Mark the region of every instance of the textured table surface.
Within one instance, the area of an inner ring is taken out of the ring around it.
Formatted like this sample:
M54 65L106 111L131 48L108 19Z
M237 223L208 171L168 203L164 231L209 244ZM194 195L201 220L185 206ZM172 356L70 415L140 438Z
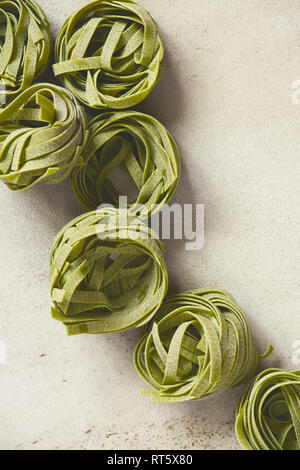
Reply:
M258 346L262 351L270 341L275 347L275 353L262 363L261 367L274 366L295 369L292 345L300 336L300 249L300 174L299 141L300 107L293 98L292 84L299 79L299 20L300 6L297 0L148 0L142 0L158 23L166 43L166 62L164 78L148 99L138 108L155 116L167 126L179 143L183 161L183 178L174 202L204 204L206 213L205 246L200 252L184 251L184 241L171 241L166 244L166 258L170 274L171 289L180 291L201 287L214 287L230 291L247 314ZM1 186L0 263L0 340L6 343L6 365L0 365L0 449L239 449L234 432L234 411L242 389L233 390L211 400L175 405L155 405L138 393L143 384L132 366L132 353L138 337L138 331L106 336L85 336L68 338L63 327L50 318L48 277L49 251L54 237L64 224L82 212L67 182L55 187L39 186L25 194L17 195ZM85 0L38 0L50 19L55 35L71 10L85 4Z

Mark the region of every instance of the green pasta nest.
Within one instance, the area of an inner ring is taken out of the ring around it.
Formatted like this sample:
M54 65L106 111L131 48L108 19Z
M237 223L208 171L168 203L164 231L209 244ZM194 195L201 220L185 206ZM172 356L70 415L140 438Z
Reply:
M70 92L54 85L46 84L38 84L32 86L16 98L5 108L0 111L0 180L6 184L10 189L17 191L27 190L41 181L48 184L60 182L68 176L76 165L82 164L82 148L88 135L86 128L87 124L84 112Z
M41 8L33 0L2 0L0 3L0 91L1 105L5 104L7 99L10 99L29 87L38 77L42 75L48 65L51 53L52 43L52 38L47 18Z
M165 300L149 329L137 345L135 352L135 363L137 371L146 382L152 386L152 390L142 392L151 397L153 401L166 402L178 402L204 398L244 383L255 371L258 363L258 354L252 339L246 318L243 313L229 294L219 291L191 291L184 294L171 296Z
M237 412L236 429L237 436L242 447L247 450L300 450L300 371L288 372L278 369L268 369L259 374L253 381L243 395L238 406Z
M90 107L101 109L105 108L122 109L131 107L142 101L153 89L161 77L164 52L163 43L154 20L144 8L131 0L100 0L94 1L83 7L70 16L63 26L56 41L55 53L56 63L53 68L55 75L59 77L63 85L72 91L79 100Z
M139 194L127 206L133 211L140 212L144 218L160 210L173 196L177 188L180 175L180 156L178 148L174 140L162 124L152 117L148 115L133 111L121 111L117 112L107 112L93 119L89 125L90 135L84 154L85 166L76 168L72 175L73 190L78 199L87 210L95 209L106 202L116 207L119 207L119 197L123 195L114 186L111 176L116 169L122 172L130 181Z
M162 303L168 287L168 278L163 256L163 245L149 228L127 211L108 208L84 214L67 225L56 238L51 253L51 271L50 278L52 302L53 300L52 316L65 324L69 335L88 333L107 333L131 329L143 325L152 318Z

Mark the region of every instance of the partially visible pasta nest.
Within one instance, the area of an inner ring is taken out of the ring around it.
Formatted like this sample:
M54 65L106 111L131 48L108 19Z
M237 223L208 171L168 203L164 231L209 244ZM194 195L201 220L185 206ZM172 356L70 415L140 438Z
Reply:
M96 0L86 5L71 15L61 29L56 42L55 53L56 63L53 67L55 74L66 88L70 89L81 102L93 108L104 109L104 108L121 109L132 107L145 99L161 78L163 69L164 46L156 24L148 12L141 6L130 0Z
M1 0L0 5L0 96L2 105L18 94L25 90L42 75L48 66L52 47L52 37L48 20L40 7L32 0Z
M154 232L128 211L107 208L82 215L68 224L56 237L51 253L51 271L50 275L51 293L53 303L52 316L66 325L68 335L107 333L126 330L141 326L150 321L160 306L166 294L168 286L168 277L163 255L163 245Z
M81 204L88 210L95 209L103 204L111 204L117 208L120 204L120 197L125 196L120 191L119 186L115 185L111 176L117 169L129 178L129 186L137 189L137 196L131 200L127 200L128 208L139 213L145 218L161 210L166 203L171 200L177 188L181 170L180 154L176 143L165 127L154 118L148 115L134 111L118 111L104 113L93 119L89 125L90 133L89 138L84 150L84 165L75 169L72 175L72 181L74 192Z
M242 447L246 450L300 450L300 371L288 372L278 369L267 369L258 375L251 383L243 395L237 408L236 431L238 439Z
M255 372L258 362L258 353L253 341L246 317L229 294L221 291L213 290L197 290L168 297L165 301L136 347L135 354L135 365L138 372L141 376L153 389L141 392L151 397L153 401L164 402L175 402L195 400L211 396L246 382Z
M51 184L57 183L67 178L75 167L83 164L82 151L88 136L87 123L84 111L70 92L60 87L46 83L33 85L17 97L5 108L0 111L0 180L13 190L18 191L25 191L40 182Z

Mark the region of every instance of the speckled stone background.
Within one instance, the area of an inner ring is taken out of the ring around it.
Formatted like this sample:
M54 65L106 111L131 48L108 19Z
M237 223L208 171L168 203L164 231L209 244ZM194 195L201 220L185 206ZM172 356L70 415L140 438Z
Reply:
M276 352L260 365L294 368L292 343L300 338L300 252L299 245L300 213L300 173L299 140L300 109L291 84L300 79L299 60L299 22L300 4L298 0L141 0L158 22L166 44L166 62L164 79L139 109L152 114L167 126L180 144L183 162L183 178L174 202L206 204L205 248L198 252L186 252L182 241L169 242L165 249L172 291L200 287L216 287L230 291L248 315L255 339L262 351L271 341ZM0 340L7 343L6 365L0 365L0 449L239 449L234 432L234 411L242 389L232 390L212 400L170 406L153 404L138 393L143 384L132 366L132 353L138 337L138 331L108 336L85 336L68 338L63 327L49 317L48 253L55 234L72 218L82 212L67 183L54 187L40 186L25 194L14 194L1 185L0 266ZM86 2L82 0L38 0L50 19L55 35L69 13Z

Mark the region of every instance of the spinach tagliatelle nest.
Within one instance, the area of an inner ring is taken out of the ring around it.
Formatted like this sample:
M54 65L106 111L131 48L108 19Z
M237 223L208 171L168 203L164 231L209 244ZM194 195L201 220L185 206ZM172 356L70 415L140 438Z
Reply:
M300 450L300 371L288 372L278 369L267 369L258 375L251 383L243 395L237 408L236 430L237 436L242 447L246 450Z
M88 135L85 114L83 110L69 91L51 84L38 84L30 87L16 98L5 108L0 111L0 180L13 190L20 191L28 189L41 181L48 184L60 182L68 176L76 165L82 164L82 148Z
M248 324L244 314L230 295L220 291L193 291L169 297L165 300L147 331L138 344L135 351L135 364L138 372L147 383L152 386L152 390L144 391L143 394L150 395L153 401L166 402L173 402L186 401L204 398L233 387L240 385L253 375L258 363L258 353L252 339Z
M30 86L38 77L42 75L48 65L51 52L52 42L52 38L48 21L42 9L32 0L1 0L0 5L0 90L1 105L6 104L6 100L18 94Z
M56 63L53 67L55 74L66 88L70 89L81 102L93 108L102 108L122 109L131 107L142 101L155 86L161 77L164 52L163 43L156 25L149 13L141 6L130 0L97 0L89 3L71 15L62 27L56 42L55 53Z
M53 300L52 316L65 324L69 335L88 333L106 333L131 329L142 325L151 320L164 299L168 285L167 271L163 257L163 245L151 229L127 211L108 208L84 214L71 222L58 234L51 252L51 271L50 278L52 302Z
M119 199L122 194L119 187L115 185L111 176L117 169L130 179L130 187L136 188L137 196L127 203L131 210L140 213L141 217L145 218L159 211L173 196L177 188L180 176L181 166L179 150L174 140L165 127L151 116L135 111L104 112L89 123L90 136L84 150L84 165L75 169L72 175L73 190L78 199L87 210L95 209L103 204L108 203L116 207L119 207Z

